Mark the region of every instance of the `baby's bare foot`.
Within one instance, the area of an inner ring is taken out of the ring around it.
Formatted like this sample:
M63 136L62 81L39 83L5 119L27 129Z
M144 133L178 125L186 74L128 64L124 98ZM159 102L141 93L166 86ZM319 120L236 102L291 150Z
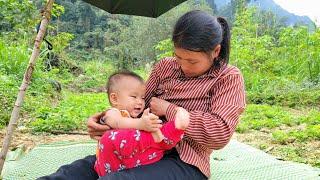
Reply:
M184 109L185 108L178 107L177 110L175 117L175 127L178 129L184 130L188 127L190 119L189 120L190 116L189 118L189 112Z

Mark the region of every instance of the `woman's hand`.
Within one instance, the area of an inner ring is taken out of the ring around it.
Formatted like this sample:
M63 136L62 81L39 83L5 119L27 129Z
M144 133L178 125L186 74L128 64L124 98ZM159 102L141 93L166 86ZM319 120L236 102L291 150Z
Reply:
M149 112L151 110L148 108L146 109L145 109L140 119L140 121L138 129L150 132L154 132L158 130L162 127L162 122L159 118L159 117L154 114Z
M167 101L154 97L152 97L150 103L150 108L151 112L158 116L165 116L166 114L167 108L169 107L170 103Z
M105 114L105 112L101 113L99 113L92 116L88 118L87 123L88 132L91 138L93 139L100 140L101 137L104 133L106 131L110 129L112 129L107 125L102 125L98 123L101 117L103 117Z

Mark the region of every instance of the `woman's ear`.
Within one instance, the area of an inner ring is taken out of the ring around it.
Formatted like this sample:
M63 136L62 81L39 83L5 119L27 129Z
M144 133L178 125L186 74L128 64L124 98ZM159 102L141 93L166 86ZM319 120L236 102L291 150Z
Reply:
M112 105L116 106L118 102L117 94L115 93L110 93L109 97L110 99L109 98L111 105Z
M221 48L221 46L219 43L214 49L212 52L212 56L214 60L215 59L219 56Z

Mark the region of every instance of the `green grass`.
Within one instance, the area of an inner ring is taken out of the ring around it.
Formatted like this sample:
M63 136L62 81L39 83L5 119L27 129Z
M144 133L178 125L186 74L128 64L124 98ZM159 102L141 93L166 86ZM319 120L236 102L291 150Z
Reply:
M284 160L288 160L302 163L307 163L307 158L303 157L301 152L300 148L293 147L289 146L291 147L281 147L278 152L281 156L281 157L285 157Z
M295 129L284 131L277 131L271 134L276 143L285 144L294 140L295 141L302 142L312 140L320 140L320 113L319 111L311 110L307 115L303 115L298 118L297 117L296 125L300 125L300 129Z
M288 142L290 138L290 137L286 132L278 130L277 130L273 132L272 135L273 139L276 143L283 144L283 145L288 143Z
M280 157L281 157L281 159L288 161L293 161L301 163L308 164L312 165L312 166L320 168L320 164L319 153L318 154L314 151L317 149L308 149L310 148L306 145L301 145L301 144L297 146L289 145L277 147L273 153L275 156Z
M278 130L272 133L273 140L277 143L283 144L287 144L294 141L303 142L311 140L320 140L320 124L316 125L307 125L306 128L299 130L294 130L286 131L288 132Z
M284 124L290 126L294 124L296 120L294 116L293 116L282 108L277 106L261 105L257 105L251 104L249 105L248 105L244 113L241 118L240 123L237 128L237 132L242 133L246 132L251 129L254 130L259 130L263 128L267 128L271 129L277 127L278 127Z
M15 79L11 76L6 76L1 74L1 71L0 74L0 100L1 104L0 109L0 128L2 128L9 122L10 116L11 111L14 104L14 94L17 93L18 88L15 82Z
M290 90L282 91L278 92L268 91L263 92L249 91L247 94L247 98L250 104L263 104L272 105L283 106L292 108L303 107L320 107L320 88L316 88L314 89Z
M300 124L305 123L311 125L319 125L320 123L320 111L313 109L307 114L309 115L299 117L298 122Z
M257 139L244 140L245 143L250 143L259 149L267 151L273 155L285 160L298 162L308 164L316 167L320 167L319 153L317 145L320 139L320 111L316 108L291 109L286 107L263 105L249 104L246 109L236 130L241 137L257 137ZM243 135L239 134L243 133Z
M10 75L17 75L21 77L22 77L23 74L29 59L29 55L30 51L28 51L28 47L24 44L22 44L19 46L11 46L4 42L2 38L0 38L0 68L5 74Z
M134 72L138 74L140 76L146 81L148 78L151 71L151 69L141 68L137 68L139 69L135 69Z
M295 141L302 142L312 140L320 140L320 111L313 109L308 114L301 113L300 115L294 114L287 109L277 106L261 105L257 105L249 104L241 118L240 122L236 130L239 133L243 133L248 132L251 130L255 130L259 131L263 128L269 129L273 131L272 134L273 142L281 144L287 144ZM284 130L279 129L279 127L285 125L285 128L281 128Z
M38 104L31 116L34 120L31 121L28 125L32 130L34 132L46 132L65 131L65 132L77 130L86 130L86 120L89 116L102 111L106 109L108 105L105 93L80 93L64 92L60 101L55 106Z
M113 73L114 69L113 65L109 62L95 61L88 61L86 62L80 62L79 65L83 68L85 72L77 77L74 78L73 81L68 84L66 84L66 87L70 90L80 92L90 92L100 90L104 88L106 84L109 75Z

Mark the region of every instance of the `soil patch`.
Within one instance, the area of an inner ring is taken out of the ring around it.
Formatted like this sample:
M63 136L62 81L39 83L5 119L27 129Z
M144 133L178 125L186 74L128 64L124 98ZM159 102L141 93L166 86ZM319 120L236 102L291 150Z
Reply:
M10 145L9 150L13 150L21 146L25 146L27 151L28 151L36 146L40 144L44 144L62 141L75 141L73 142L80 141L86 141L90 140L90 139L89 135L68 134L60 134L56 135L50 134L43 134L35 135L28 132L22 131L16 130L18 131L15 131L12 139ZM5 130L3 128L0 132L1 146L2 146L5 134ZM86 133L84 132L80 132L84 134Z

